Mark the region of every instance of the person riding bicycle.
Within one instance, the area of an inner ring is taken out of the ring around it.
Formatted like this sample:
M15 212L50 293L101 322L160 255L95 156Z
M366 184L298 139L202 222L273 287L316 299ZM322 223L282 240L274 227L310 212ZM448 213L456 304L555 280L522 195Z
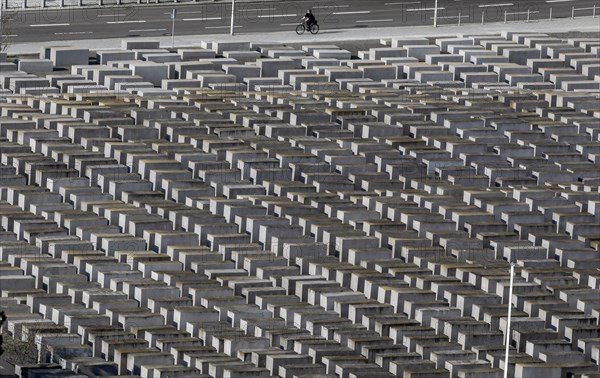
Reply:
M318 23L317 22L317 21L311 10L309 9L303 18L303 20L306 24L308 29L310 29L311 26Z

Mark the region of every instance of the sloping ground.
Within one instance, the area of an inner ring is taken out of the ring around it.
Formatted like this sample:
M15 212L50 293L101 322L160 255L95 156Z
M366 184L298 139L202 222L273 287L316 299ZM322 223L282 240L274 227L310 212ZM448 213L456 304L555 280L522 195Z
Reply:
M203 42L203 47L167 49L157 43L124 41L121 50L91 51L65 47L48 47L40 58L1 63L0 143L1 163L0 304L7 314L6 334L37 349L37 364L16 364L16 374L32 377L64 376L315 377L497 377L503 375L508 303L512 304L509 368L510 377L597 376L600 348L599 164L600 160L600 43L594 37L564 40L541 33L504 33L448 38L394 38L377 47L353 52L349 44L283 46L279 43ZM514 292L509 294L510 264L515 264Z

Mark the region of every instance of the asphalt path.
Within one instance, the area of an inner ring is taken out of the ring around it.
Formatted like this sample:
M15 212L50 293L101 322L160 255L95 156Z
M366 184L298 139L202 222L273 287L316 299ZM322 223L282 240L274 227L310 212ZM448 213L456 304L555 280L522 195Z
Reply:
M119 7L43 8L28 10L11 11L12 20L4 29L12 43L108 38L149 37L171 35L173 24L170 12L176 8L175 35L195 35L229 33L231 18L231 2L224 1L219 3L202 4L182 3L146 6L142 5L124 5ZM327 1L302 0L296 1L237 3L235 7L235 34L264 33L289 30L292 34L307 9L312 9L323 32L333 32L337 29L433 25L434 0L413 1L407 0L335 0ZM439 25L450 24L456 25L460 16L461 23L481 23L504 22L505 14L508 22L525 22L529 14L530 21L549 18L552 11L552 18L572 17L572 7L579 9L574 13L578 17L591 17L593 5L597 7L596 13L600 16L600 0L556 0L530 1L502 0L492 1L474 0L470 1L440 0L438 4Z

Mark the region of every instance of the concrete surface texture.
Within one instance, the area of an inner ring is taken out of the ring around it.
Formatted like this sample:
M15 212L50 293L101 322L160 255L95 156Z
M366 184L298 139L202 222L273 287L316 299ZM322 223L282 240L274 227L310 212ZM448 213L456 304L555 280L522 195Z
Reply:
M2 330L7 351L0 366L24 377L82 376L195 377L473 377L598 377L600 355L600 87L598 38L560 38L544 32L542 28L592 30L591 20L487 28L379 30L375 44L353 53L344 46L375 35L354 30L317 38L252 35L229 38L180 38L173 49L169 40L147 38L12 46L12 53L36 51L37 56L2 56L0 84L0 306L8 315Z

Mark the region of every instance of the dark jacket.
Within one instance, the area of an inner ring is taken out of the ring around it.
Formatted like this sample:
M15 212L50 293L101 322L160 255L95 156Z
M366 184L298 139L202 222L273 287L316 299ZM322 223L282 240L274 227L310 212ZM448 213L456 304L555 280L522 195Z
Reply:
M304 16L307 20L307 22L312 23L316 23L316 19L314 15L310 12L309 12Z

